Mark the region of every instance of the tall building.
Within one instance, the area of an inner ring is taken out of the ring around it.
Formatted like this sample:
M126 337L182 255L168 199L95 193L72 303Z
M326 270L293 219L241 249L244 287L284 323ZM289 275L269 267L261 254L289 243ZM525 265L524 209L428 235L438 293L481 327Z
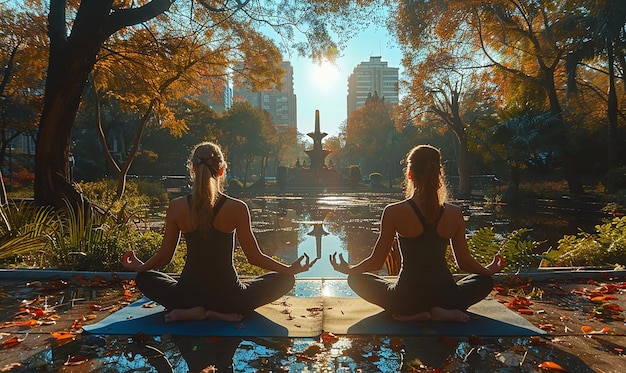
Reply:
M365 105L368 95L372 95L376 92L379 97L384 97L385 102L395 104L399 103L398 85L399 75L399 68L393 67L388 67L388 63L379 56L371 56L369 61L359 63L354 69L352 74L348 78L347 114L348 118L351 112Z
M253 92L241 87L235 87L235 97L243 99L249 102L251 106L267 110L278 129L297 128L297 106L296 95L294 94L293 67L289 61L283 61L280 66L285 70L285 74L282 80L282 88L279 90L266 90L257 92Z
M205 87L202 91L198 99L202 101L214 111L219 113L223 113L231 108L233 103L233 88L228 80L224 79L220 87L217 87L218 93L213 92L214 88L209 88Z

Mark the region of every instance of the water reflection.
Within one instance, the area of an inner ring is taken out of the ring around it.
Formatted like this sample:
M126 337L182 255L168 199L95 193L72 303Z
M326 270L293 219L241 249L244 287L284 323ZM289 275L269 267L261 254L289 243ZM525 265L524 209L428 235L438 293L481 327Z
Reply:
M270 255L274 255L288 262L292 262L300 255L305 253L312 258L321 258L309 271L301 274L299 278L324 277L344 277L346 276L333 270L327 257L334 252L342 252L349 263L355 263L365 258L370 253L378 234L380 214L387 204L401 200L403 196L399 193L392 194L370 193L296 196L263 196L245 199L251 208L253 228L263 251ZM469 234L483 227L492 227L496 233L509 233L516 229L523 228L532 229L532 239L544 242L539 249L544 252L550 247L555 247L564 234L575 234L581 229L592 233L595 225L602 222L603 216L598 210L594 212L568 209L553 209L547 202L538 207L530 208L511 207L499 204L491 204L480 201L453 201L462 207L466 217L467 230Z
M312 259L317 258L321 259L309 270L298 277L345 277L345 275L334 271L327 258L335 251L343 252L347 260L357 262L369 255L377 236L380 215L385 205L391 202L399 200L400 196L388 195L360 195L342 195L286 197L260 197L247 200L252 214L253 228L262 249L265 253L279 257L287 262L291 262L301 255L306 253Z

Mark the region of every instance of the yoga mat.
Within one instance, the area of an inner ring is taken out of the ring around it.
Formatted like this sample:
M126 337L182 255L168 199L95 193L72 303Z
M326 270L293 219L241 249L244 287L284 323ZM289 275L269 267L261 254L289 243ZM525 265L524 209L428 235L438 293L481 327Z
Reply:
M323 330L340 335L359 334L429 336L437 335L446 336L529 336L546 334L546 332L536 327L531 323L496 300L488 298L472 306L468 309L471 319L466 323L440 322L429 321L425 322L405 322L395 320L380 307L367 302L360 298L350 298L324 297Z
M150 335L218 336L253 337L317 337L324 331L340 335L357 335L370 334L375 335L434 336L527 336L547 334L522 317L494 299L486 299L469 308L471 319L468 323L425 322L406 322L396 321L379 307L358 298L323 297L303 298L285 297L278 301L258 308L253 314L240 322L233 322L204 320L184 321L169 323L164 322L164 310L162 306L144 307L153 303L145 297L114 313L97 323L83 326L84 331L94 334L133 335L141 332Z
M123 335L133 335L139 333L150 335L163 335L167 334L189 336L223 336L246 337L310 337L319 336L322 332L322 298L303 298L285 297L273 303L257 308L253 314L238 322L234 322L207 320L193 320L164 323L165 309L160 305L156 304L144 297L96 323L82 326L84 331L94 334Z

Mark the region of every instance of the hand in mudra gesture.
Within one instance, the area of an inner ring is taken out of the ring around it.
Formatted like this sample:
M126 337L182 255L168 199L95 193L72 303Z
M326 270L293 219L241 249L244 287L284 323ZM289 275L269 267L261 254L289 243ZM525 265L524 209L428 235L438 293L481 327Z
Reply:
M337 271L345 274L349 274L350 266L345 260L342 254L340 252L339 257L339 261L337 261L337 254L336 252L329 256L329 257L332 267Z
M315 264L318 259L317 258L312 261L311 262L309 257L306 253L302 255L297 259L288 267L292 269L292 272L294 275L303 272L307 271Z

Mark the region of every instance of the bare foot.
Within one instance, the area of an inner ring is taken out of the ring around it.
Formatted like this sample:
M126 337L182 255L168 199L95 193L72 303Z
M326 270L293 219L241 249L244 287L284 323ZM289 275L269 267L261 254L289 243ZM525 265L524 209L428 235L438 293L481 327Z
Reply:
M392 316L395 320L402 321L415 321L419 322L426 321L431 319L431 314L427 311L411 315L407 315L393 314Z
M204 314L204 318L211 320L230 321L240 321L244 318L243 315L235 313L224 313L218 312L211 310L207 310Z
M439 307L433 307L430 311L431 316L433 320L437 321L452 322L457 322L464 323L470 320L470 316L466 313L460 310L456 309L446 309Z
M169 322L187 320L201 320L205 318L205 313L206 311L204 307L200 306L191 308L183 309L174 309L169 312L165 315L165 322Z

